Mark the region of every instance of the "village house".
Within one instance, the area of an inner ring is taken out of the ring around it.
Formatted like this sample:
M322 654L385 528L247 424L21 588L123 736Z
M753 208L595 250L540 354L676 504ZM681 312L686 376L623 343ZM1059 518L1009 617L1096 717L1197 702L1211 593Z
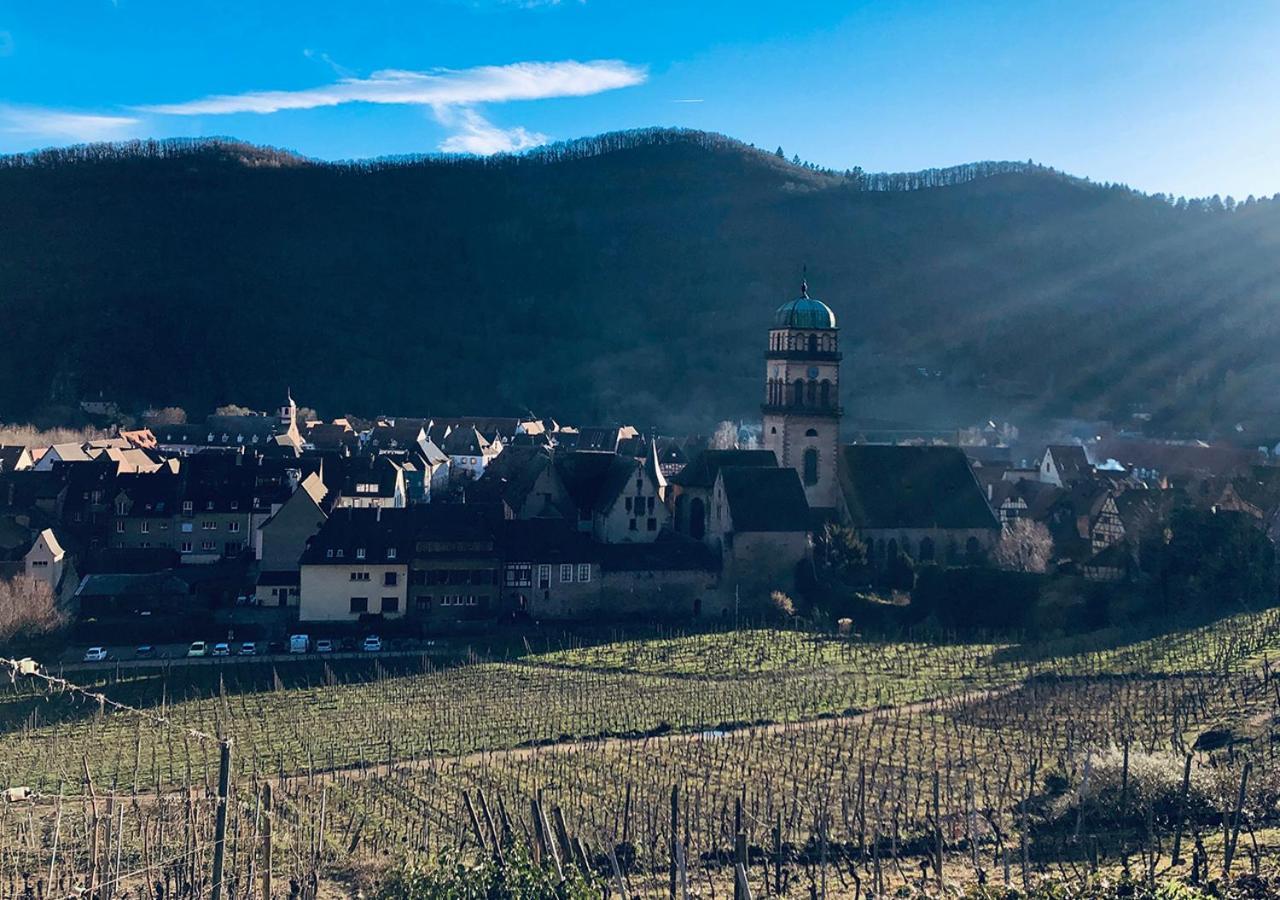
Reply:
M497 530L505 516L501 506L492 504L469 503L421 505L410 509L410 562L408 596L409 615L423 625L441 624L448 625L495 616L500 610L499 576L502 569Z
M403 467L392 457L383 455L363 456L331 459L331 469L337 469L335 481L337 486L333 502L334 508L402 508L408 504L408 488Z
M309 542L299 561L299 620L305 622L362 622L372 617L399 618L405 614L412 538L408 508L348 508L335 510Z
M1083 447L1076 445L1048 445L1038 465L1039 481L1058 487L1067 487L1080 480L1088 478L1092 475L1093 468Z
M480 478L488 464L502 452L504 446L498 439L490 440L472 425L451 429L439 447L449 457L451 477L474 480Z
M300 589L300 560L309 540L322 528L327 516L322 504L326 495L326 489L319 473L312 473L301 481L298 488L273 514L258 525L254 533L254 554L259 570L257 581L257 597L261 604L278 606L297 606Z
M577 530L572 521L558 520L509 520L501 523L499 535L503 560L502 599L504 609L536 619L564 620L597 617L603 612L600 552L590 536Z
M719 547L722 556L725 581L756 604L763 604L774 590L794 591L797 565L810 558L810 510L798 472L791 468L722 466L718 471L711 499L711 526L707 536L708 543Z
M762 467L775 468L779 465L774 450L707 449L700 452L677 474L670 478L668 498L673 514L673 524L676 531L698 540L705 539L709 528L709 512L712 508L712 493L721 467Z

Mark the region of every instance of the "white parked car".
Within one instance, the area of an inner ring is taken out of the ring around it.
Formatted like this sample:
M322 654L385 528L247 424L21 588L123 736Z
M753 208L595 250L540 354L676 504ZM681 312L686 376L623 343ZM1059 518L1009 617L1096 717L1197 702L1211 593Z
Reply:
M208 655L208 648L206 642L201 641L192 642L187 652L187 656L192 658L199 657L204 657Z
M316 642L315 648L317 653L328 653L334 651L333 642L329 639L321 639Z
M108 655L106 649L102 647L91 647L86 652L83 659L87 662L97 662L107 660Z
M239 655L244 656L251 656L256 655L256 644L253 642L243 642L240 647L239 651Z
M224 642L220 642L215 644L212 650L212 656L221 657L230 656L230 645Z
M363 642L362 647L363 651L368 652L379 652L384 648L380 636L372 635L366 637Z

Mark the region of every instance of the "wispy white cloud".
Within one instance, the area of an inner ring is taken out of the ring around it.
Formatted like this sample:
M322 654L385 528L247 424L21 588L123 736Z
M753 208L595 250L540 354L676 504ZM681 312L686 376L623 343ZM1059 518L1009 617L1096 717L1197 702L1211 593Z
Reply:
M645 69L615 60L592 61L530 62L458 70L442 69L429 71L381 70L365 78L343 78L331 85L297 90L254 91L237 94L215 95L191 101L138 107L141 112L170 115L216 115L236 113L272 113L284 110L310 109L356 102L387 104L415 104L437 107L589 95L642 83L646 77Z
M36 107L14 106L0 103L0 132L59 141L91 142L115 140L128 136L142 121L134 117L90 114Z
M519 127L502 130L476 109L479 104L585 96L637 85L647 80L646 69L617 60L529 62L461 69L439 69L427 71L382 70L360 79L335 63L323 51L305 50L305 56L328 64L341 77L333 84L297 90L276 90L214 95L184 102L136 107L137 112L182 116L246 113L268 114L286 110L303 110L357 103L429 106L439 122L454 132L439 145L442 151L481 154L516 152L548 141L547 136Z
M335 74L342 78L353 78L355 73L350 69L335 62L327 52L324 51L307 48L302 51L304 56L308 59L321 62L328 66Z
M455 132L439 144L439 149L448 153L467 153L481 155L489 155L502 152L518 152L548 142L548 136L519 127L503 129L495 125L473 108L467 107L457 108L441 105L434 110L438 121Z
M677 103L688 104L700 104L704 102L704 98L680 98L673 101Z

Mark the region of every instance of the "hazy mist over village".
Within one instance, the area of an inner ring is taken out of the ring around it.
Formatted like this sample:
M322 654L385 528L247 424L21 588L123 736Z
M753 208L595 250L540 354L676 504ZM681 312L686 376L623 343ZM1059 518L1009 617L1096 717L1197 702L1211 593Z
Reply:
M705 3L611 0L390 0L376 5L93 0L68 9L20 0L0 8L0 673L0 900L432 900L436 898L961 898L965 900L1280 899L1280 363L1280 169L1276 166L1280 7L1270 3Z

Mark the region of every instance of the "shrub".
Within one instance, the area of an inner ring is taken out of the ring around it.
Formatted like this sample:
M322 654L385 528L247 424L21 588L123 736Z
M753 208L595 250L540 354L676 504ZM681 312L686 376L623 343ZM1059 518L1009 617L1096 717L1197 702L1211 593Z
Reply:
M379 884L374 895L377 900L504 900L509 897L524 900L586 900L597 896L578 872L566 869L564 882L559 884L554 867L535 864L522 847L509 847L504 853L505 861L502 865L488 856L472 863L456 853L444 854L431 866L401 865L391 870Z
M1049 819L1065 827L1073 826L1083 805L1084 817L1090 828L1145 828L1149 809L1157 823L1168 825L1179 819L1181 788L1184 760L1176 754L1165 752L1148 753L1130 749L1127 786L1125 786L1123 751L1113 747L1092 760L1087 784L1082 791L1069 789L1056 799L1050 810ZM1198 820L1221 816L1214 799L1219 791L1208 769L1194 766L1189 784L1185 812L1187 819Z

